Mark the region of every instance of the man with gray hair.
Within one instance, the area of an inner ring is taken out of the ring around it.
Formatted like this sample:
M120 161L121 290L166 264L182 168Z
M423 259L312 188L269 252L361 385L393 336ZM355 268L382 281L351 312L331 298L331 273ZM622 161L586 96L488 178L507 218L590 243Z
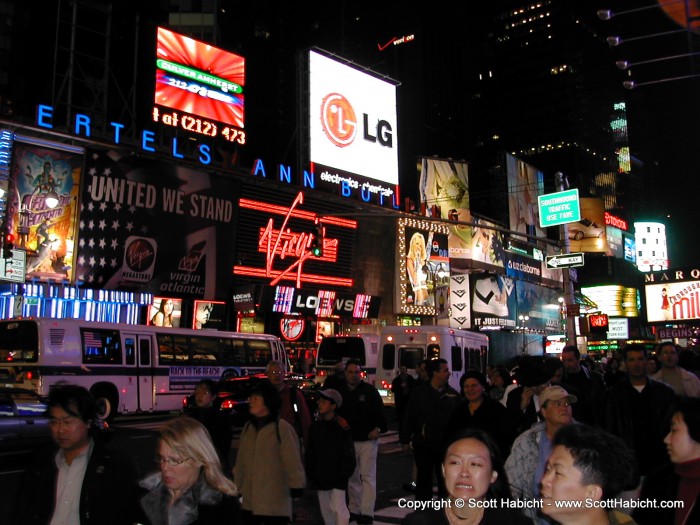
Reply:
M266 368L266 374L270 382L278 390L282 404L280 411L280 417L292 425L296 431L303 449L303 445L308 436L308 430L311 423L311 416L309 408L303 395L298 388L290 386L285 380L285 368L282 361L274 360L269 362Z

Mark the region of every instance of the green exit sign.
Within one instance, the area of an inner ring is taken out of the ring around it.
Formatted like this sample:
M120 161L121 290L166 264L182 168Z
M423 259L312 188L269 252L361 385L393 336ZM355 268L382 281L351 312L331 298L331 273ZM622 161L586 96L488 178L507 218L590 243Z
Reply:
M542 228L580 221L581 218L578 189L572 189L561 192L538 196L538 200L540 220L540 225Z

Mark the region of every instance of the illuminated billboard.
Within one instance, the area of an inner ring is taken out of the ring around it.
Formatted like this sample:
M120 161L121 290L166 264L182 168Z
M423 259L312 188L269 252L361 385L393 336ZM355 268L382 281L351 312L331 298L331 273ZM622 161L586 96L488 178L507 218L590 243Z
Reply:
M624 317L639 317L638 302L638 292L636 288L625 287L618 285L602 285L604 286L586 287L581 287L581 293L596 305L595 310L600 312L609 316Z
M244 110L245 58L160 27L157 31L155 104L161 107L154 108L153 120L194 133L215 137L220 135L232 142L245 143L245 135L228 127L244 128ZM168 111L163 108L168 108L175 111Z
M647 315L647 322L676 322L700 319L700 281L682 281L678 282L667 282L659 284L645 284L645 299Z
M604 203L602 199L594 198L580 198L580 206L581 220L567 225L568 236L570 245L570 252L589 252L610 254L607 239L607 235L605 218Z
M510 227L511 231L517 231L532 236L546 238L546 233L540 226L538 201L537 197L544 194L543 173L511 155L507 154L506 157ZM535 239L528 238L528 242L535 242Z
M634 222L635 235L636 261L638 269L643 272L658 271L667 270L669 266L665 225L661 223L651 222Z
M327 189L346 196L353 195L368 202L391 203L398 195L398 157L396 88L394 84L381 79L312 50L309 54L309 136L310 159L320 189Z

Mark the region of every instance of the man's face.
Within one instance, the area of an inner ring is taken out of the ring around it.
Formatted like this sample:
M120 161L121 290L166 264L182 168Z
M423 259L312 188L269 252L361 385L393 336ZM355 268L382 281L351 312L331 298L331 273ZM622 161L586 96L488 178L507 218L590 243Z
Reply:
M546 402L545 406L541 407L542 416L547 423L551 425L558 426L569 425L572 421L572 408L568 398L563 398L558 400L550 400Z
M451 374L448 365L445 363L440 363L440 369L434 373L433 378L435 378L440 386L443 386L447 384L449 380Z
M281 388L284 383L285 376L283 371L279 366L272 365L267 368L266 374L270 382L277 388Z
M49 416L51 434L53 439L61 449L67 452L79 452L89 443L89 424L84 421L79 417L68 413L60 406L50 408L48 412Z
M678 356L675 347L671 345L663 345L660 349L660 355L662 366L665 368L673 368L677 367L678 361Z
M575 353L567 351L562 353L561 359L563 364L564 370L568 373L574 374L579 372L581 368L580 359L576 357Z
M626 355L625 362L628 374L631 379L642 379L646 377L647 373L647 364L645 355L643 351L628 351Z
M212 393L206 385L198 385L195 390L194 395L195 403L198 408L206 408L211 407L216 396L212 394Z
M357 386L361 381L361 367L355 364L350 364L346 366L345 370L346 384L351 387Z

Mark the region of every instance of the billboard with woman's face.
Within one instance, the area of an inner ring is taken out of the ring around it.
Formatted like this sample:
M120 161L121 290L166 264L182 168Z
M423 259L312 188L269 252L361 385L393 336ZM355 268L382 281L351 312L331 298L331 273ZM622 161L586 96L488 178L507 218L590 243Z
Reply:
M180 327L182 300L178 299L159 297L155 297L153 304L149 306L147 324L162 327Z

